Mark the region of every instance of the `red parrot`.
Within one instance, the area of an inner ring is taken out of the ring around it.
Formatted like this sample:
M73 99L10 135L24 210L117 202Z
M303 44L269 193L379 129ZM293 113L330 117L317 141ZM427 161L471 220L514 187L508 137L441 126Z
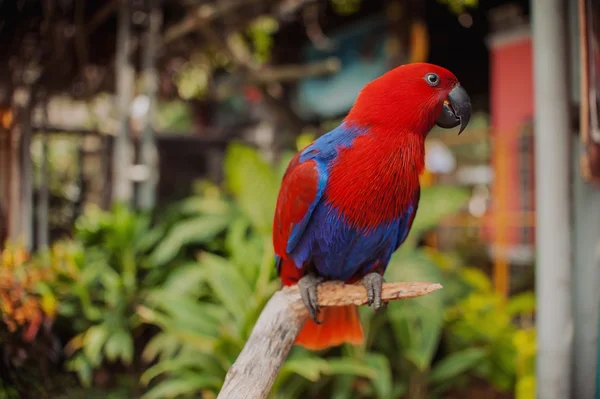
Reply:
M296 339L296 344L315 350L346 343L362 344L363 333L356 306L318 308L316 286L324 280L338 280L348 284L361 283L366 288L370 305L376 310L382 306L381 291L384 273L392 255L406 239L417 211L420 195L419 175L424 170L425 138L435 124L443 128L453 128L460 125L459 135L468 124L471 113L470 98L453 73L442 67L426 63L413 63L397 67L369 83L362 89L348 114L339 126L317 139L293 157L284 175L278 196L273 225L273 238L277 272L285 286L298 284L305 305L310 315Z

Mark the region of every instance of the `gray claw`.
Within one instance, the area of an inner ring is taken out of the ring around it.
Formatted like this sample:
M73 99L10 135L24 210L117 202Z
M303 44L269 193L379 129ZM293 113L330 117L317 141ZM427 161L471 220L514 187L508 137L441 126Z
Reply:
M368 274L361 280L361 284L366 287L368 302L367 302L369 306L373 305L373 309L377 311L381 308L382 304L381 296L382 292L383 276L378 273L374 272ZM387 306L387 303L383 305Z
M324 278L316 276L314 273L309 273L298 280L298 284L303 302L308 311L309 315L317 324L321 324L317 317L317 314L320 313L320 309L318 305L317 290L318 284L322 282Z

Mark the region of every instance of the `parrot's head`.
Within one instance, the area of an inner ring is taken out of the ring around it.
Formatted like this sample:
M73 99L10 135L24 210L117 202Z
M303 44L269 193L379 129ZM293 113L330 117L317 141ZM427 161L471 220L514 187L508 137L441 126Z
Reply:
M368 125L382 127L391 131L409 131L419 133L424 136L436 125L448 129L456 127L460 125L459 134L466 128L471 116L471 102L469 96L454 74L445 68L427 63L412 63L400 66L390 71L369 83L361 90L346 120Z

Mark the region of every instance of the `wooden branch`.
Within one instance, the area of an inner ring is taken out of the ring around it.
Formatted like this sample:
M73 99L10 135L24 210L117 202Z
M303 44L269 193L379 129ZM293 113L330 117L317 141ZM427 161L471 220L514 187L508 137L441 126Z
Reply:
M264 308L245 346L235 362L229 370L217 399L260 399L267 398L274 382L301 328L308 316L297 286L283 288L276 292ZM367 303L366 289L360 285L348 285L338 282L322 283L318 288L319 306L363 305ZM434 292L442 288L441 284L423 283L387 283L383 285L382 298L384 302L421 296Z
M254 76L250 81L250 83L261 84L267 84L276 82L280 83L284 82L293 81L306 78L332 74L338 72L341 68L341 61L336 57L330 57L324 60L312 62L312 63L293 65L283 65L276 67L268 67L263 69L258 76Z
M259 74L247 79L246 84L263 86L274 83L281 83L295 81L302 79L327 75L337 72L341 67L341 63L337 57L329 57L327 59L306 64L290 65L283 65L275 67L265 66ZM214 99L221 100L231 96L239 91L238 83L229 81L217 84L214 90Z
M204 4L199 6L181 21L170 27L166 30L161 46L165 46L189 33L197 30L214 19L235 11L240 7L260 2L258 0L234 0L225 2L218 2L215 4Z
M110 17L115 13L118 8L119 4L119 0L110 0L105 2L100 10L97 11L86 24L86 35L89 36L99 27Z

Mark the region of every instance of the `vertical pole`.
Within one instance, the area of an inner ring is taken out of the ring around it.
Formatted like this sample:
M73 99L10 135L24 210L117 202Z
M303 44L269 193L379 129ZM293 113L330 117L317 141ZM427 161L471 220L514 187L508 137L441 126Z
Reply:
M22 182L21 189L21 228L23 243L24 247L28 250L32 250L33 234L33 165L31 153L32 131L31 122L32 112L31 108L33 99L29 98L26 106L22 109L23 113L21 120L21 166L22 174L21 178Z
M600 289L600 206L600 189L583 178L581 164L581 138L589 128L589 115L583 110L589 107L588 88L588 81L586 72L588 60L585 41L580 41L586 34L586 0L569 0L570 49L572 101L580 104L580 134L573 138L572 158L573 170L573 216L574 220L573 253L573 284L574 318L575 322L573 356L573 398L582 399L600 399L600 392L597 378L600 372L599 362L600 358L600 345L598 345L599 313L598 293Z
M149 24L147 29L144 56L143 60L144 74L144 92L147 97L149 106L143 118L143 128L141 140L140 157L141 164L146 166L148 173L146 179L140 183L138 201L139 208L145 210L150 209L155 205L156 187L158 179L158 152L156 147L154 126L153 125L156 107L156 101L158 86L158 75L156 67L156 60L157 44L162 23L162 12L160 0L150 0L149 15Z
M42 145L39 181L37 211L37 223L36 227L37 239L37 248L44 249L48 247L49 241L49 222L48 218L49 208L49 194L48 161L48 136L46 132L42 132L41 137Z
M132 195L132 183L129 177L132 161L132 147L129 134L130 120L130 109L133 96L135 71L132 63L131 7L129 0L120 0L120 6L118 22L116 66L116 86L119 117L119 129L115 137L113 151L113 163L112 167L113 177L113 201L130 203Z
M509 214L507 201L509 194L508 169L509 155L507 138L502 136L502 132L494 132L494 162L495 166L494 170L495 176L494 183L495 197L496 201L495 206L495 230L494 283L495 291L500 294L505 298L508 296L510 285L510 273L508 254L508 218Z
M17 121L9 133L9 158L8 162L9 166L8 179L8 189L9 193L8 198L7 214L8 224L8 237L13 245L18 241L21 235L20 218L20 182L21 178L20 157L20 125ZM14 107L16 117L18 118L20 110L19 106Z
M573 169L572 173L574 185L573 199L574 203L573 210L574 227L573 248L573 284L574 318L575 322L573 356L573 398L580 399L594 399L596 370L598 370L596 354L598 331L598 293L600 289L600 206L600 190L595 186L584 180L579 167L579 137L574 137L573 142Z
M48 247L49 241L49 221L48 217L49 213L49 164L48 159L49 155L48 144L49 140L47 132L42 132L40 137L42 146L41 153L41 158L38 193L39 192L36 210L37 222L36 226L37 240L37 249L44 249ZM43 124L48 125L48 102L47 98L44 102L42 111L43 113Z
M537 325L537 397L544 399L562 399L571 397L571 359L573 340L573 328L571 277L571 263L570 174L570 145L568 76L567 72L565 2L560 0L531 0L534 56L535 134L536 217L537 235L536 249L537 255L536 269Z

